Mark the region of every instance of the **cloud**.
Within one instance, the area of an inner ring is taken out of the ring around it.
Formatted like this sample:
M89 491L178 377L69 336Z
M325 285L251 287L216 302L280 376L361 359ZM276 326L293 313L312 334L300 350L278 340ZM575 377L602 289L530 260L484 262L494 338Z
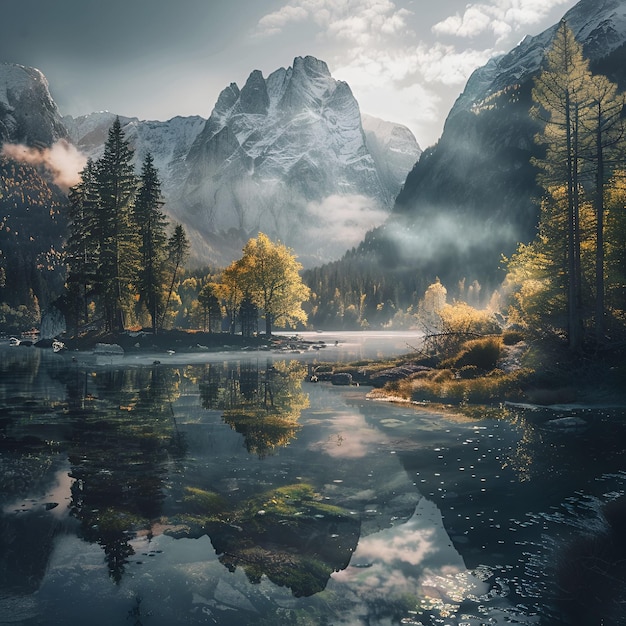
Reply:
M357 42L361 45L368 41L377 40L382 37L397 35L407 28L406 19L410 12L405 9L398 8L392 0L354 0L350 3L343 0L293 0L279 9L266 15L259 20L256 31L258 35L272 36L280 33L289 25L309 20L325 31L328 37L348 41Z
M18 144L4 144L1 154L16 161L44 167L52 174L54 183L66 190L80 181L80 172L86 164L87 157L76 148L64 140L60 140L51 147L41 150Z
M561 5L567 4L570 0L495 0L489 4L485 2L467 5L465 11L449 17L433 26L432 31L437 35L446 35L467 38L472 38L483 34L490 33L496 37L496 42L502 41L514 31L519 29L538 24L550 14L551 10Z
M438 83L449 86L464 85L470 75L476 68L485 64L496 52L492 49L477 50L473 49L468 49L458 52L453 46L437 43L432 46L421 45L415 52L415 66L419 68L423 79L428 83Z
M269 37L285 33L297 26L315 31L317 41L334 76L350 85L363 111L387 119L397 111L396 119L408 125L422 145L437 138L443 110L449 107L441 101L456 98L474 70L505 51L506 45L520 31L544 21L553 9L561 5L571 4L572 0L484 0L467 4L464 10L437 23L430 30L419 23L425 18L402 7L406 0L287 0L281 8L264 16L257 24L255 35ZM464 39L463 47L457 46L451 37Z
M307 231L313 241L325 241L329 250L335 247L345 250L357 245L362 239L366 232L382 224L388 216L388 212L382 209L369 197L358 195L331 195L318 202L310 202L307 208L308 213L315 220L315 226L308 227Z
M285 27L291 23L305 21L309 16L309 12L304 8L300 6L295 6L287 5L279 10L265 16L259 21L258 30L260 34L273 35L280 33Z

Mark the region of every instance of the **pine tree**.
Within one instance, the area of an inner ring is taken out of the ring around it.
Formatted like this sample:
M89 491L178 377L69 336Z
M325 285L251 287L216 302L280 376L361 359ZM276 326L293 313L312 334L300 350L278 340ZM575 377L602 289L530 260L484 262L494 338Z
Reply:
M138 237L132 219L132 208L137 186L137 180L131 163L133 154L125 137L118 116L110 129L103 156L97 161L97 179L100 201L97 223L100 249L98 272L104 312L105 329L112 332L118 332L124 330L124 314L129 311L132 305L132 288L137 279L138 263Z
M222 318L220 303L216 293L215 284L207 283L200 291L198 295L198 302L202 312L204 330L210 333L216 332L217 326Z
M605 333L605 239L604 234L605 192L610 175L616 164L616 157L622 156L625 126L622 115L626 104L626 96L617 93L617 86L604 76L593 76L589 85L591 99L589 113L584 119L584 127L589 139L589 154L587 158L590 163L591 175L594 181L594 205L596 216L595 302L595 328L597 343L603 343Z
M171 274L171 278L169 287L159 326L162 328L165 322L165 319L177 279L189 255L190 244L182 224L177 224L172 235L168 240L167 246L168 248L168 262Z
M568 245L567 262L568 286L568 337L570 349L575 352L581 351L582 343L582 305L580 251L580 219L582 151L582 121L589 108L591 97L588 86L591 79L588 63L583 57L582 48L565 22L561 21L551 48L546 55L545 68L536 80L533 90L533 98L537 105L533 112L546 122L544 132L537 137L537 142L547 144L546 159L535 161L542 171L540 179L546 191L564 184L566 191L568 223L567 240Z
M167 238L166 233L167 219L161 208L163 204L161 193L161 185L152 155L148 153L144 158L140 180L140 185L134 205L134 220L137 225L140 239L139 252L141 261L138 279L139 302L145 305L150 316L153 332L157 332L159 318L163 309L165 276L164 267L167 252L166 247Z
M97 220L99 201L96 172L96 166L90 158L81 173L81 181L69 191L69 234L65 247L65 259L67 267L67 290L68 288L70 326L76 327L89 322L89 296L93 294L97 280L97 266L99 251L99 238L97 230Z

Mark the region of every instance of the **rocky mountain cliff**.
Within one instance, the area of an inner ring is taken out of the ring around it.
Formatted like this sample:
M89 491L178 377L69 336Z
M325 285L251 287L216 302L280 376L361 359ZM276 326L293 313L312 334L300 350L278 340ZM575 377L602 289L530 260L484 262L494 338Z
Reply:
M21 319L20 324L29 324L19 306L26 304L31 312L44 307L57 296L64 282L60 254L67 226L65 217L67 198L38 165L44 151L58 141L68 139L68 134L49 91L46 79L38 70L12 64L0 63L0 301L14 310L0 312L0 322L10 325L14 319ZM15 161L4 154L3 147L7 144L21 144L16 150L31 155L28 163Z
M519 243L534 238L538 215L537 198L542 194L536 183L536 172L529 160L540 151L533 141L539 125L529 115L533 78L538 74L545 52L549 48L557 25L534 37L527 37L510 53L492 60L474 72L448 116L441 139L435 146L427 149L409 175L395 205L393 215L384 226L369 233L360 249L363 254L375 252L389 265L422 270L429 281L439 276L446 285L453 286L462 278L496 286L504 275L499 269L501 254L510 255ZM595 72L607 74L623 88L626 83L626 2L622 0L582 0L564 16L569 26L582 44Z
M381 224L388 216L407 174L422 153L411 131L403 126L363 115L347 84L333 79L325 63L312 57L297 58L291 68L281 68L265 78L255 70L241 89L234 83L223 89L208 120L199 117L175 118L166 122L142 121L136 118L120 117L127 138L135 151L138 170L145 151L152 152L162 181L167 213L185 225L192 242L194 262L223 264L238 256L245 241L260 230L292 247L306 266L340 257L347 249L358 244L368 230ZM94 159L99 157L115 114L104 112L63 120L76 147Z
M10 63L0 63L0 143L15 143L38 148L49 147L58 139L67 139L68 135L56 105L51 96L46 78L39 70Z
M265 79L259 71L252 72L242 89L233 83L223 90L203 130L198 136L186 159L187 179L176 205L178 217L211 242L215 250L227 256L229 247L237 248L260 230L294 248L305 263L311 264L340 256L347 248L358 243L366 231L384 220L405 176L420 154L419 146L408 129L396 125L372 123L366 137L358 104L347 84L333 79L325 63L312 57L297 57L290 68L279 68Z
M167 121L142 121L135 117L119 116L125 135L135 153L134 160L136 171L140 171L142 161L147 152L151 152L162 183L163 194L168 199L178 197L186 178L186 169L185 160L192 145L206 123L206 119L199 116L177 117ZM71 141L81 152L95 160L101 156L109 130L117 116L109 112L98 112L75 118L65 115L63 122L68 130Z

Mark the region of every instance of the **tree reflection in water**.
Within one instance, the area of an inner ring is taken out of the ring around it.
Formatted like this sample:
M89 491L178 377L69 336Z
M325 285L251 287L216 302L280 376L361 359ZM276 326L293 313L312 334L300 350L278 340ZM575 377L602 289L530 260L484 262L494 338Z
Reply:
M208 534L223 565L232 571L241 566L251 582L259 582L264 574L275 583L289 587L296 596L309 596L324 589L332 573L346 567L360 535L360 522L341 509L325 503L310 485L290 485L235 502L205 488L206 475L200 475L201 485L193 484L194 472L185 478L185 440L179 430L171 404L180 396L181 378L198 383L202 407L220 411L223 421L243 436L247 451L262 459L280 447L288 445L298 432L301 411L309 406L308 395L301 390L307 369L298 362L267 363L264 370L249 362L243 363L212 364L183 371L159 367L102 371L67 381L73 426L70 453L72 485L71 514L80 521L82 538L102 546L110 576L118 584L134 551L131 542L139 530L151 535L156 520L162 528L176 528L175 537L197 537ZM178 458L182 496L169 516L163 513L167 461Z
M230 363L226 373L214 364L208 364L200 386L202 406L208 409L218 409L223 411L223 420L234 430L243 435L247 451L263 458L276 448L286 446L296 435L299 428L298 421L302 411L309 406L308 395L302 391L302 382L306 375L306 368L300 363L293 361L288 363L283 361L274 363L268 362L264 371L249 362L240 364Z
M299 483L280 487L236 502L188 485L183 500L184 510L178 519L187 523L192 537L208 532L219 559L231 572L241 566L251 583L259 583L264 574L275 584L289 587L295 596L309 596L324 589L332 573L347 567L360 535L360 520L342 509L326 503L311 485ZM278 448L288 445L298 433L300 413L310 405L308 395L301 390L307 372L304 364L293 362L268 362L264 370L252 363L230 363L224 368L213 363L206 366L199 384L203 408L221 411L224 422L243 436L247 451L263 459Z
M90 403L84 409L72 411L73 429L69 452L72 479L70 511L81 523L81 535L85 540L100 544L104 549L110 577L120 583L128 557L135 553L129 542L137 529L150 527L150 521L159 516L164 498L165 464L173 441L179 443L171 405L179 393L180 375L176 369L161 369L156 366L150 369L145 368L102 371L91 374L93 391L85 394Z
M261 463L297 437L301 413L310 403L301 386L307 371L301 363L269 362L261 369L255 364L234 362L172 368L156 365L149 367L119 367L89 369L65 358L43 363L41 353L33 351L28 358L11 360L15 384L0 386L5 415L0 424L4 444L11 447L12 467L22 467L36 447L49 469L54 454L62 464L69 460L69 515L77 521L76 532L82 540L101 546L110 579L119 585L135 552L139 535L150 539L163 531L174 538L209 536L222 565L231 571L241 567L250 581L257 584L264 575L276 584L290 588L295 596L308 596L324 589L332 573L347 566L361 531L360 519L331 504L317 493L318 485L282 481L272 485L251 480L249 489L232 493L223 479L220 447L225 431L198 424L209 446L215 446L215 458L206 450L201 462L187 455L189 428L196 410L212 409L226 426L241 435L248 453ZM40 581L53 548L51 540L42 554L37 566ZM33 538L25 534L19 545L4 546L13 553L27 554L22 547ZM53 480L55 474L46 471L46 482ZM208 469L207 460L216 463L215 471ZM15 574L16 563L8 560L7 564ZM22 515L19 527L28 528ZM42 415L35 424L33 414ZM52 449L47 439L56 441Z

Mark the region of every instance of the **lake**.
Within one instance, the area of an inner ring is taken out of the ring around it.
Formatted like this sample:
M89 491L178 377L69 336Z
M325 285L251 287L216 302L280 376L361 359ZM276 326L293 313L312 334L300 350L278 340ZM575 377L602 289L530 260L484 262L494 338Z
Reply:
M314 333L304 337L321 347L300 354L242 352L112 356L68 355L35 348L0 346L0 623L57 626L72 624L167 626L189 624L248 625L378 625L405 624L471 626L487 624L626 625L626 458L626 424L624 408L504 406L458 411L368 401L366 387L342 387L308 382L309 367L319 361L343 361L404 353L419 343L419 335L399 333Z

